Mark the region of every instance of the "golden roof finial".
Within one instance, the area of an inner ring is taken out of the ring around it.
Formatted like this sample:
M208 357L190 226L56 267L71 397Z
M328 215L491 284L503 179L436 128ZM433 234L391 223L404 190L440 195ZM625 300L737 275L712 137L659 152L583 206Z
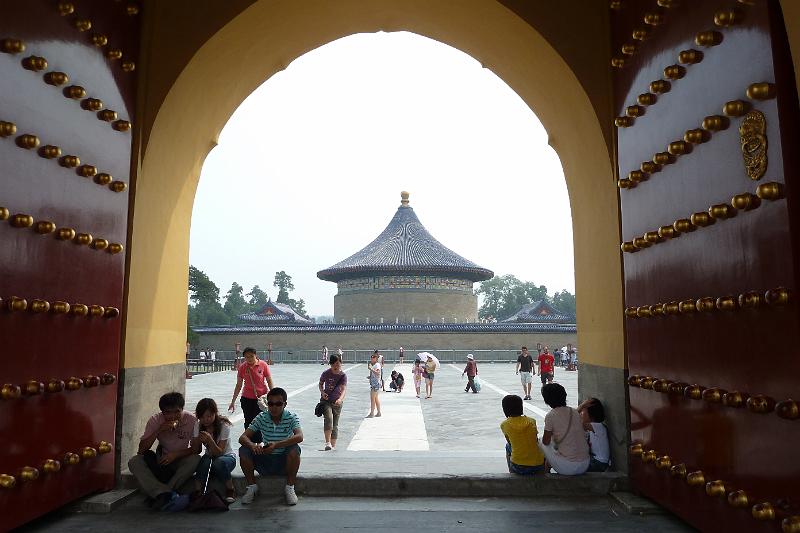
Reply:
M406 191L402 191L401 194L401 205L405 207L408 207L409 203L409 193Z

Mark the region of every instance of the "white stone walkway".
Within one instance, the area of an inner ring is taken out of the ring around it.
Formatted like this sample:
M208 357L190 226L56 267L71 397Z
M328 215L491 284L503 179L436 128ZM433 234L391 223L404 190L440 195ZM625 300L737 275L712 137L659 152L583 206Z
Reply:
M381 417L364 418L347 448L348 451L428 451L430 447L428 441L424 418L420 402L425 400L416 399L410 365L404 363L384 372L385 386L389 389L390 374L393 369L401 372L406 380L402 392L380 393Z

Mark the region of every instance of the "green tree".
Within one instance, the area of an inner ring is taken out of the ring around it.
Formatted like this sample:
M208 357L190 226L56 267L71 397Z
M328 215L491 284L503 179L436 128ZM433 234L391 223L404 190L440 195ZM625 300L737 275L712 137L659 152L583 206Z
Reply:
M524 305L540 300L548 300L547 289L543 284L538 286L532 282L523 282L511 274L502 276L496 276L490 280L482 282L477 290L476 294L485 296L478 315L482 318L493 317L499 320L509 317Z
M238 316L248 311L249 310L247 301L244 298L243 291L243 287L236 282L233 282L231 287L226 296L226 300L223 309L232 323L238 322Z
M278 288L278 295L275 302L291 306L296 312L304 316L306 315L305 307L305 303L303 299L296 300L290 297L289 292L295 289L291 276L284 271L280 271L275 274L273 285Z
M503 279L499 276L494 276L492 279L481 282L478 289L475 292L476 295L483 295L483 300L479 311L480 318L497 317L503 304L503 293L505 285Z
M210 304L219 302L219 289L208 277L205 273L195 267L190 265L189 270L189 288L190 299L196 304Z
M294 285L293 285L291 276L284 271L280 271L275 274L273 285L278 288L278 295L276 299L277 303L282 303L289 304L289 292L295 289Z
M301 315L306 316L305 303L303 299L295 300L290 298L286 303L292 307L295 311Z
M197 336L191 331L191 326L220 325L230 324L230 319L219 301L219 289L205 273L195 267L190 266L189 271L188 289L190 298L194 305L189 305L187 311L188 318L187 323L187 338L190 343L196 342Z
M555 292L552 298L552 305L561 312L567 314L576 315L576 296L565 290Z
M256 284L247 295L248 299L248 303L252 311L257 311L263 308L266 304L268 300L268 295Z

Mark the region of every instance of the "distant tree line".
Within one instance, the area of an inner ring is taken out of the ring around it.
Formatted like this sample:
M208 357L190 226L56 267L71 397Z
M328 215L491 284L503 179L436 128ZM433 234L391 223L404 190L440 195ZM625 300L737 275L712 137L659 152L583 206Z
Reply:
M543 285L538 286L532 282L523 282L511 274L502 276L496 276L489 280L482 282L474 294L483 295L483 302L479 310L479 318L492 318L503 320L514 314L524 305L541 300L545 301L564 314L576 315L576 300L574 295L565 290L555 292L552 296L548 295L547 287Z
M231 287L225 296L224 305L220 300L220 289L205 273L194 266L190 266L188 287L190 302L188 306L188 326L233 325L242 323L238 316L245 313L257 311L265 306L269 298L266 292L256 284L246 295L242 286L236 282L232 283ZM303 299L292 299L289 292L295 289L291 276L284 271L280 271L275 274L273 285L279 290L274 302L290 305L298 313L305 316L305 303ZM193 342L196 336L189 328L188 335L189 342Z

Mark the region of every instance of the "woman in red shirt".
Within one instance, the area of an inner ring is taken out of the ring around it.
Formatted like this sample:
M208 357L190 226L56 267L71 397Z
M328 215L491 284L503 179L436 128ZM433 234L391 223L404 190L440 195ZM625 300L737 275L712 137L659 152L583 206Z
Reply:
M246 430L252 421L260 412L257 400L259 396L263 395L273 388L270 370L266 362L258 359L255 348L247 347L243 353L245 361L239 368L237 375L237 382L228 411L232 414L235 410L235 402L241 390L242 394L240 402L244 416L244 426Z

